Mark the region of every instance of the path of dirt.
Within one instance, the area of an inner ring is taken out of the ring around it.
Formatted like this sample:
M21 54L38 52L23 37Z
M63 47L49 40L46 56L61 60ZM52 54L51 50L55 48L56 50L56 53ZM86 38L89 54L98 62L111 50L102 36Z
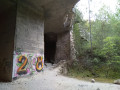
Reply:
M58 68L54 68L49 64L47 64L47 68L44 68L44 71L36 75L35 75L28 77L21 78L14 81L10 83L0 83L0 90L120 90L120 85L111 84L105 83L93 83L85 81L78 80L76 79L63 76L58 73L59 69L59 66Z

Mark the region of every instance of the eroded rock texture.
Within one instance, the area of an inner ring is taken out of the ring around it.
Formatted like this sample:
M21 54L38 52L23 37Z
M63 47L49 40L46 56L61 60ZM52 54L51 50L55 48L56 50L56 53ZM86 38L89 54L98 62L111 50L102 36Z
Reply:
M29 3L28 2L33 6L35 6L39 8L40 6L44 8L45 18L45 33L49 32L53 32L58 33L65 31L64 23L66 19L66 17L67 15L70 20L71 18L72 9L74 6L79 0L24 0L24 2L25 2Z
M45 41L48 45L47 47L51 46L53 48L51 51L50 47L47 52L52 53L54 53L48 58L52 59L49 61L53 62L57 62L56 63L61 60L66 60L70 59L70 30L72 23L72 18L73 12L72 14L72 9L74 6L79 0L0 0L0 20L1 18L0 27L0 37L1 42L0 53L0 74L1 72L0 79L2 81L11 81L12 79L13 59L13 53L15 49L16 46L23 46L23 44L19 44L19 43L23 41L26 42L26 39L35 39L37 42L36 37L38 39L37 37L39 33L34 32L35 30L39 32L40 27L39 22L41 17L40 13L45 16L43 16L42 21L45 23L43 24L42 25L43 30L42 33L42 39L39 39L38 41L41 40L42 43L44 43L44 35L48 34L47 35L47 37L53 40L47 40L51 42L50 43ZM29 50L28 46L25 45L26 46L22 48L24 49L23 51L34 53L37 51L38 52L40 52L40 50L36 50L31 48ZM26 35L34 37L35 38L28 37L26 38L25 33L21 33L27 31L34 33L28 35L28 32ZM26 6L23 7L28 7L29 5L29 8L23 9L22 8L20 3L22 3ZM18 38L17 39L15 35L18 35L19 33L21 37L20 39L18 36ZM29 46L34 45L27 41L29 45ZM54 36L56 37L52 37L53 35L49 33L54 33ZM39 47L41 46L37 45L37 48L41 48ZM19 39L18 41L20 42L14 41L15 40ZM43 50L42 50L44 54L44 49L45 48L42 48ZM36 43L38 44L41 42L38 42ZM42 8L42 13L41 11ZM16 30L17 27L17 32ZM14 43L16 42L17 44ZM19 9L18 7L19 5Z

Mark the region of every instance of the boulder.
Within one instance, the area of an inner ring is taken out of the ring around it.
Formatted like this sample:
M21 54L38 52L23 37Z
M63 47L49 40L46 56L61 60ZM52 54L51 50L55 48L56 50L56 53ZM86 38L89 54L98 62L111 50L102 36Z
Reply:
M120 86L120 79L118 79L114 81L114 84L119 84Z
M95 79L91 79L91 82L94 83L95 83Z

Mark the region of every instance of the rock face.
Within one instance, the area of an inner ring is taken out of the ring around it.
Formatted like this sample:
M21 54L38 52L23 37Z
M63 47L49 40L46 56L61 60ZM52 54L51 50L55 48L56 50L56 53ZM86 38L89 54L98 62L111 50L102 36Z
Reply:
M0 37L1 41L0 54L0 80L3 81L12 81L12 76L17 76L18 73L19 75L19 68L23 65L20 65L22 58L24 58L24 62L26 60L25 64L23 64L25 69L25 73L23 72L22 74L29 74L32 66L34 66L35 70L39 71L39 63L36 69L36 65L34 61L34 65L31 60L37 60L39 61L41 56L41 60L44 61L44 57L48 56L47 59L51 59L49 61L53 63L56 62L56 63L60 61L61 60L69 60L70 58L70 29L72 25L72 18L73 14L72 9L74 6L79 0L0 0L0 18L1 22L0 27ZM19 54L22 54L21 58L19 58ZM29 68L25 67L26 65L30 67ZM45 41L44 38L48 38ZM20 59L19 63L18 59ZM28 65L28 61L30 65Z
M70 60L70 32L67 31L67 32L62 33L58 35L56 45L56 50L55 59L55 63L57 63L61 60Z
M15 6L16 5L12 5L12 7L11 7L6 10L5 9L4 7L1 7L2 6L6 5L8 4L1 3L1 0L0 3L0 81L11 81L12 75L12 69L13 61L12 63L13 58L14 42L15 27L16 17L15 19L16 9L14 8ZM6 8L8 7L10 7L8 6L10 5L6 6Z
M74 6L79 0L8 0L4 1L6 0L1 0L0 3L0 12L1 12L14 5L18 5L16 4L20 1L24 3L29 4L31 7L36 8L39 10L40 8L41 10L41 6L44 10L44 14L45 20L44 25L45 23L45 33L50 32L54 32L58 33L66 31L65 30L64 23L66 19L67 16L70 20L71 18L72 9Z
M114 84L119 84L120 86L120 79L116 80L115 79Z
M94 83L95 83L95 79L91 79L91 82Z
M34 63L39 61L37 60L41 60L42 64L43 64L44 50L44 17L43 11L42 7L41 10L30 6L30 5L21 1L19 1L17 5L17 9L16 22L15 39L14 45L15 45L14 51L13 68L13 73L12 77L20 77L22 75L29 75L33 74L33 71L37 73L38 72L40 72L41 68L40 70L39 65L38 65ZM25 64L20 65L23 61ZM21 70L22 65L23 67ZM43 65L42 66L40 67L43 67Z
M39 8L40 6L44 8L45 18L45 33L49 32L53 32L57 33L64 32L65 30L64 23L66 19L67 16L70 20L72 18L71 13L72 13L72 9L74 6L79 0L25 0L23 1L31 3L34 7L35 6Z

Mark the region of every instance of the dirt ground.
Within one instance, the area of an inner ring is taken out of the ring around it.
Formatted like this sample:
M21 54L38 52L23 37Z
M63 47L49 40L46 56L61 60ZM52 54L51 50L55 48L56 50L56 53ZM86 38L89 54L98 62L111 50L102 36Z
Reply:
M99 83L97 82L93 83L85 81L78 80L73 78L66 77L59 74L59 68L61 67L53 68L54 67L50 64L47 64L47 68L45 65L44 71L40 72L39 74L30 76L29 77L19 78L19 79L12 81L14 82L4 83L0 83L0 90L120 90L120 85L111 84L107 83Z

